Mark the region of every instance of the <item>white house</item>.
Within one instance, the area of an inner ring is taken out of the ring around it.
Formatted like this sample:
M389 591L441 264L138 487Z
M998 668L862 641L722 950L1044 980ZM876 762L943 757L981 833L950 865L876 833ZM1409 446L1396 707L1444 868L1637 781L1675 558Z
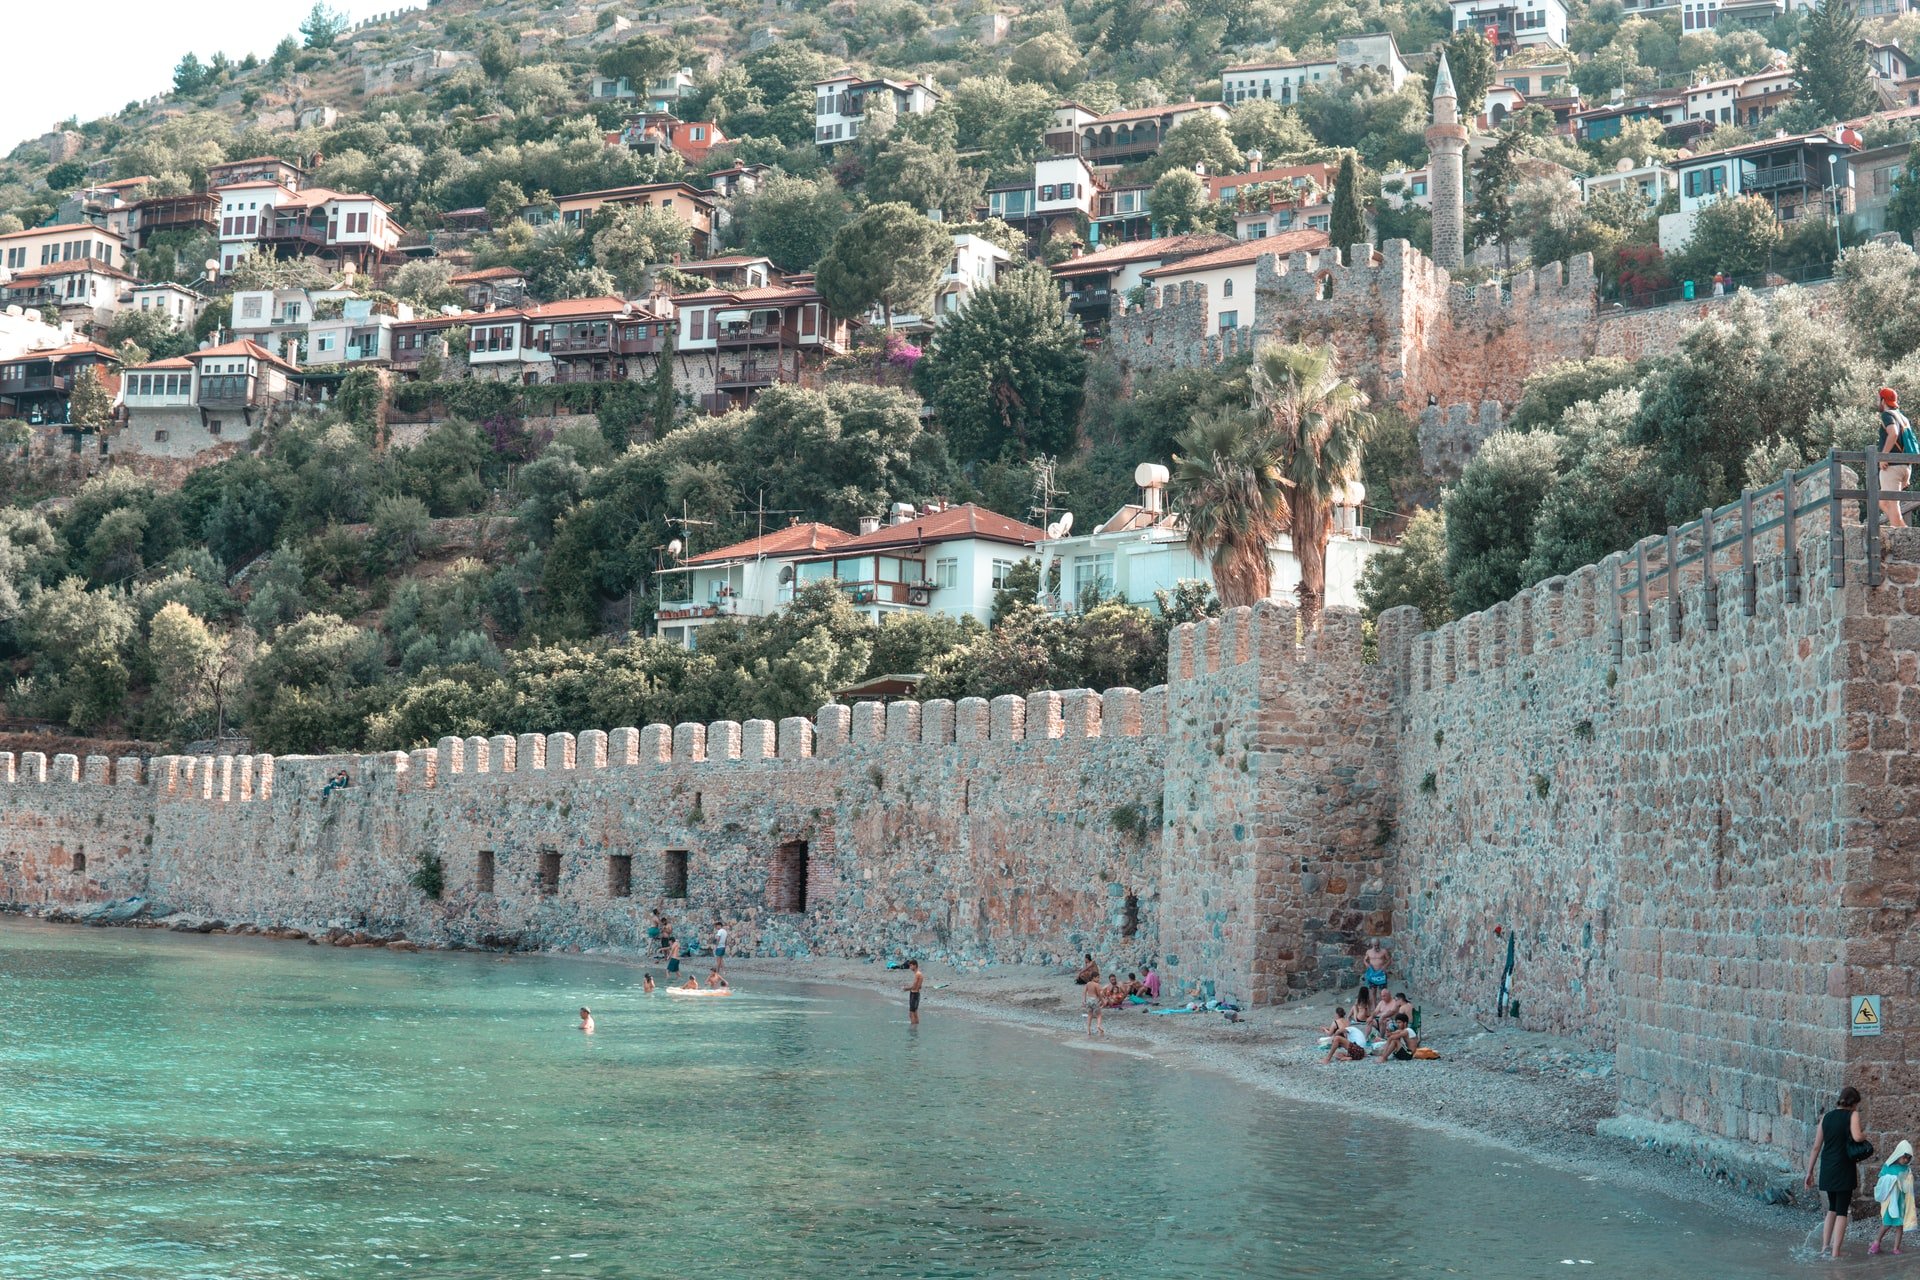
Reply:
M98 259L84 258L15 271L0 284L0 303L35 308L50 306L56 308L61 319L82 328L107 325L122 308L122 293L134 283L133 276Z
M207 305L207 297L190 288L170 281L135 284L132 290L130 309L145 311L158 311L167 316L175 330L185 330L193 325Z
M1000 271L1013 256L993 242L969 233L952 233L953 255L935 291L931 314L894 313L893 320L896 329L912 333L928 334L960 309L973 292L993 286ZM876 307L868 316L868 324L884 324L884 314Z
M1685 91L1685 118L1717 124L1736 122L1736 101L1747 78L1737 77L1689 86Z
M325 319L314 319L308 325L305 363L309 368L336 364L391 360L393 351L393 325L413 320L411 305L399 302L392 313L376 313L371 299L348 298L342 301L339 314Z
M932 112L940 97L936 90L921 82L859 77L849 70L815 84L816 104L815 138L818 145L829 147L857 137L869 102L879 96L890 97L897 116Z
M91 223L72 223L0 234L0 269L15 271L81 259L92 259L113 267L117 262L116 253L122 246L118 237Z
M1044 216L1072 211L1091 216L1096 188L1094 173L1080 155L1065 155L1045 158L1035 163L1033 213Z
M1284 104L1295 103L1303 90L1333 83L1337 80L1338 66L1333 58L1237 64L1225 67L1221 73L1223 101L1231 107L1249 101L1268 100Z
M863 521L863 533L827 551L800 559L796 565L798 582L834 581L858 611L877 623L890 614L931 613L990 622L994 597L1015 567L1045 535L1044 531L974 505L915 507L897 503L884 524L875 519Z
M1166 467L1145 463L1134 472L1142 493L1139 503L1129 503L1090 532L1041 539L1037 548L1041 564L1041 604L1052 612L1078 612L1088 600L1118 599L1158 612L1157 591L1170 591L1183 580L1214 585L1211 564L1188 549L1184 522L1165 507ZM1335 607L1359 608L1358 583L1366 564L1376 555L1394 551L1375 540L1357 520L1366 491L1356 483L1342 489L1343 504L1335 506L1335 532L1328 546L1325 603ZM1301 569L1285 535L1271 548L1272 590L1276 598L1290 595L1299 583ZM1058 590L1049 590L1056 564L1059 571Z
M254 343L269 353L298 363L307 358L308 325L314 320L322 302L342 302L354 296L349 289L310 290L302 287L285 287L272 289L240 290L232 294L230 326L236 339Z
M1343 72L1366 70L1375 71L1384 77L1393 91L1404 86L1412 73L1398 49L1396 40L1388 31L1339 38L1336 43L1336 63Z
M261 179L221 187L217 193L220 198L219 258L222 271L231 271L238 261L258 250L263 223L271 218L274 205L280 201L292 199L295 194L292 189L276 181Z
M655 614L658 637L689 649L696 648L699 629L718 619L729 617L757 617L773 615L792 601L797 561L851 542L853 535L817 522L809 522L686 558L678 564L656 571L662 597Z
M1502 57L1514 49L1546 45L1566 47L1568 43L1569 14L1562 0L1450 0L1452 30L1475 30L1483 32Z
M1621 158L1612 171L1579 179L1584 200L1590 200L1599 192L1632 192L1651 207L1659 202L1668 191L1677 189L1678 181L1672 168L1648 158L1636 164L1631 158Z
M1158 287L1194 283L1206 287L1207 329L1210 333L1253 326L1255 319L1255 291L1258 258L1271 254L1284 258L1296 252L1319 252L1328 246L1327 234L1318 230L1302 229L1238 241L1225 247L1149 269L1142 274L1146 283Z
M218 447L243 442L264 426L269 414L293 395L290 377L297 370L253 342L241 340L204 349L183 357L123 369L121 391L128 422L115 447L137 454L168 457L192 457Z

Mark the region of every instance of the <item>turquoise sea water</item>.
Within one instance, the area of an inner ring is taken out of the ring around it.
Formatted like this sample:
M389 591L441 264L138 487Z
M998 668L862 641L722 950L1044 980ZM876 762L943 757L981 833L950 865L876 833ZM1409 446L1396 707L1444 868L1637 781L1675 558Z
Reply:
M1789 1256L1801 1233L1757 1236L1676 1201L1631 1194L1411 1126L1271 1100L1224 1079L946 1013L933 991L917 1030L898 1004L831 988L750 979L733 999L691 1001L641 995L638 971L590 961L338 950L267 941L49 927L6 920L0 926L0 1270L5 1280L390 1277L1257 1277L1399 1275L1776 1276L1806 1271ZM572 1029L583 1002L600 1022L592 1038Z

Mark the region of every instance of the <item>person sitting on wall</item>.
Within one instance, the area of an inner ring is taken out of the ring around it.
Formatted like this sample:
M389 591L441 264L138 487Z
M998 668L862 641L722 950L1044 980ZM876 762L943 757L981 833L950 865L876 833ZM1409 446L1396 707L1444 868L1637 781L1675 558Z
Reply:
M1076 972L1074 976L1074 982L1079 985L1085 985L1098 979L1100 974L1100 966L1089 952L1084 958L1084 963Z
M320 798L324 801L336 790L352 786L351 778L344 768L337 771L328 781L323 788Z

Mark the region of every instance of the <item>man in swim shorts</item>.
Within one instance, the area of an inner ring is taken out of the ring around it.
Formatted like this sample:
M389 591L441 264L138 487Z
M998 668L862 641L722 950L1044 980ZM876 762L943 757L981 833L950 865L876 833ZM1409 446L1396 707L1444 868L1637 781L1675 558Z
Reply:
M715 967L717 971L724 970L724 962L727 952L729 932L720 919L716 918L714 922L714 951L716 963Z
M673 939L668 942L667 951L667 971L670 976L678 973L680 968L680 944L677 939Z
M917 1025L919 1021L919 1009L922 989L924 984L924 976L916 960L907 960L907 966L911 973L911 981L904 989L908 994L908 1005L910 1017L910 1025Z
M1386 991L1389 982L1388 971L1390 963L1390 953L1377 938L1369 947L1364 956L1365 969L1362 982L1377 996Z

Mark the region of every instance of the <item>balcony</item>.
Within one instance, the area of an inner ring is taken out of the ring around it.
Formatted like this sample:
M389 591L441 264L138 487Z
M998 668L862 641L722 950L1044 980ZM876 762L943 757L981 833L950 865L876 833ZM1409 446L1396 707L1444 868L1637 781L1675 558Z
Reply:
M775 362L758 362L749 361L719 368L715 380L717 389L728 390L750 389L770 386L785 380L781 367Z
M323 246L327 243L325 228L302 222L276 221L263 224L260 234L261 242L276 244L300 244Z
M867 605L871 604L925 606L930 603L932 587L930 583L867 582L843 582L839 584L842 593L855 605Z
M66 393L70 388L70 379L63 375L34 374L13 378L0 377L0 395L12 395L42 393Z
M1109 289L1101 288L1070 292L1067 296L1067 304L1070 312L1079 313L1109 309L1111 302L1111 295Z
M649 325L645 326L632 326L621 329L614 343L614 352L623 355L656 354L662 349L665 325ZM638 336L644 327L647 337Z
M761 346L794 346L800 343L800 335L793 326L782 324L774 325L728 327L718 330L716 337L717 346L721 349L734 349Z
M252 377L240 375L222 375L201 377L196 403L206 408L245 408L253 402L254 381Z
M564 338L554 337L543 347L549 354L557 356L584 354L604 355L609 353L611 349L608 335L602 334L596 336L576 336Z
M737 601L704 602L672 601L663 603L656 611L656 620L666 622L717 618L737 614Z
M1742 190L1748 192L1777 190L1785 187L1821 185L1821 180L1812 176L1812 170L1801 162L1795 161L1791 163L1747 169L1744 165L1741 180Z

